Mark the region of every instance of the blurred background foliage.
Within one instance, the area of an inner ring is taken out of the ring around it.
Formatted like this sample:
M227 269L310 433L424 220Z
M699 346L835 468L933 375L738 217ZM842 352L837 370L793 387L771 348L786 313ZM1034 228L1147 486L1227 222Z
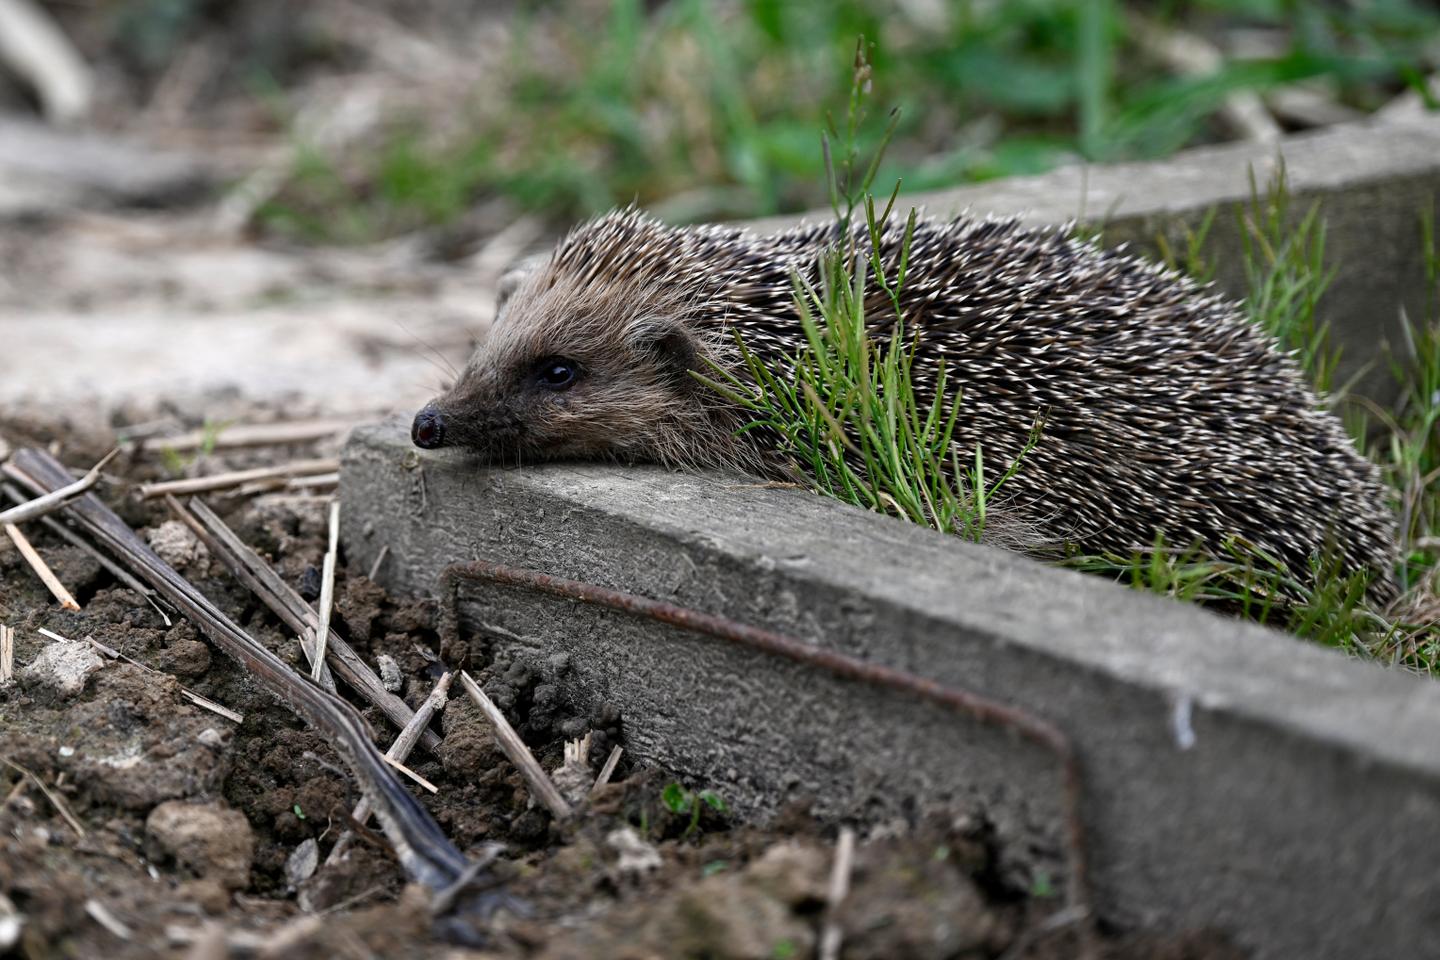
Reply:
M337 150L293 131L297 160L291 184L261 211L266 229L313 241L367 241L453 221L478 202L496 198L559 223L634 200L678 221L756 216L824 205L818 137L827 112L843 104L857 35L873 45L874 102L899 108L899 128L877 182L901 180L909 191L1039 171L1073 160L1105 161L1157 157L1191 145L1232 138L1219 110L1238 91L1263 95L1286 130L1317 122L1280 101L1298 91L1340 118L1374 110L1440 64L1440 9L1420 0L1202 0L1138 3L1109 0L553 0L547 3L430 5L424 20L437 51L482 19L504 28L483 35L485 68L440 102L389 118L379 134ZM287 92L291 75L319 62L331 71L359 65L365 51L336 42L289 4L218 4L204 0L131 0L113 5L115 30L127 57L139 70L163 63L188 38L221 21L247 50L231 67L283 124L294 120ZM1214 61L1199 73L1178 70L1156 48L1176 38L1205 48ZM887 121L878 110L862 128L862 149L872 147ZM400 3L387 6L395 24L421 17Z

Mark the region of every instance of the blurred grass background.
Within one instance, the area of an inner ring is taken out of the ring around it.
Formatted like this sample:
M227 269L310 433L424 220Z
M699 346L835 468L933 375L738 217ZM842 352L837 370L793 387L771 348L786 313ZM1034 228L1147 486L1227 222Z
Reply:
M752 217L824 205L818 137L826 112L845 101L853 42L862 34L872 46L874 102L900 110L897 134L877 183L903 182L907 192L1039 171L1073 160L1106 161L1164 156L1186 146L1231 138L1220 109L1238 90L1265 95L1303 91L1342 118L1376 109L1410 84L1423 89L1420 66L1440 56L1440 9L1408 0L1350 3L1243 0L1127 4L1114 0L907 0L776 0L559 2L516 7L495 75L448 108L442 124L423 116L396 123L366 150L340 154L302 144L295 183L262 212L268 228L313 241L363 241L453 220L479 199L496 195L560 223L635 200L676 221ZM1220 59L1203 75L1182 75L1155 53L1155 35L1209 43ZM887 118L876 111L861 129L861 150L873 149Z

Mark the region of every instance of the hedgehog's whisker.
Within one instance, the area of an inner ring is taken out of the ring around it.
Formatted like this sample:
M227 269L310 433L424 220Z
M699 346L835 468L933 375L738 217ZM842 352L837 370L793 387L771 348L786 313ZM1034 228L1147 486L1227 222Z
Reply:
M416 351L422 356L453 380L459 380L460 372L439 349L416 333L401 320L397 317L391 317L392 321L421 347L428 351L430 356L426 356L424 352Z

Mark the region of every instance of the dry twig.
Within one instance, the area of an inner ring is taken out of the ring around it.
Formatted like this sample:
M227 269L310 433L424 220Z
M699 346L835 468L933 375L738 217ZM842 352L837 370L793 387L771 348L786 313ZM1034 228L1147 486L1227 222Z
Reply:
M13 679L14 629L4 625L0 625L0 685L9 684Z
M623 747L616 745L612 749L606 761L598 775L592 788L592 792L608 783L616 768L623 753Z
M316 652L312 669L312 678L318 682L324 663L333 606L335 571L338 547L340 502L336 500L331 503L329 512L328 549L323 560L321 590L319 600Z
M191 500L187 507L170 497L166 503L175 515L200 536L215 557L219 560L293 631L301 636L319 624L314 609L202 502ZM416 714L400 698L384 688L380 679L358 654L332 630L327 641L327 665L358 694L379 709L401 729L411 722ZM441 741L432 731L424 730L419 744L435 754Z
M571 808L555 785L499 709L463 669L460 673L461 683L470 699L479 707L493 727L501 749L518 769L529 786L532 796L550 811L557 820L567 820L572 814Z
M50 788L36 775L28 769L4 755L0 755L0 762L11 767L35 785L76 834L79 838L83 838L87 835L85 830L79 821L69 809L61 796Z
M69 500L86 492L100 480L102 470L119 452L119 448L112 450L79 479L51 493L21 503L0 513L0 524L18 524L44 515L57 509Z
M838 960L840 953L842 930L839 920L840 911L849 892L856 838L855 830L848 826L842 826L837 837L836 849L826 899L826 914L818 951L819 960Z
M391 760L402 762L406 760L436 712L444 707L448 698L448 691L453 679L453 674L447 671L442 676L426 700L419 708L410 722L405 725L384 755ZM327 866L340 859L354 834L348 829L339 838L326 859ZM352 812L351 818L363 827L371 815L371 806L368 798L362 797Z
M327 488L338 486L340 479L339 471L335 472L310 476L292 478L285 483L285 490L305 490Z
M204 449L213 450L295 444L340 437L358 422L354 419L329 418L266 424L234 424L221 429L197 430L176 436L148 438L140 442L141 449L166 449L179 453Z
M39 518L41 524L71 545L76 547L96 561L113 576L131 590L147 598L154 597L155 592L94 547L87 541L77 535L64 524L49 516ZM26 498L15 486L8 484L0 484L0 491L18 503L26 502Z
M263 493L279 491L301 491L333 488L339 484L339 473L332 473L290 478L275 478L248 483L241 486L237 492L242 496L248 496Z
M83 58L58 25L44 9L28 0L0 0L0 60L32 85L47 118L57 123L68 123L79 120L89 112L92 100L93 77Z
M331 693L337 692L337 687L333 676L322 656L317 649L316 636L314 628L308 626L298 635L297 640L302 652L311 668L311 676L321 686Z
M388 557L389 549L388 543L381 546L367 573L367 579L374 582L384 561Z
M17 526L7 523L3 528L27 563L37 575L64 609L77 612L81 609L74 597L58 579Z
M88 915L109 932L120 940L128 941L133 938L132 931L98 900L91 898L85 901L85 910Z
M197 706L237 723L243 722L243 715L201 695L181 686L180 693ZM84 640L103 655L111 659L122 660L148 672L165 676L169 676L95 639L91 636L86 636ZM40 631L52 636L57 636L46 631Z
M393 769L409 778L427 791L433 794L439 792L439 788L430 781L400 761L386 755L381 758Z
M141 497L147 499L165 495L181 495L220 490L235 487L253 481L275 478L287 478L330 473L339 470L339 461L335 457L297 461L275 466L228 472L205 477L189 478L143 484L138 488Z

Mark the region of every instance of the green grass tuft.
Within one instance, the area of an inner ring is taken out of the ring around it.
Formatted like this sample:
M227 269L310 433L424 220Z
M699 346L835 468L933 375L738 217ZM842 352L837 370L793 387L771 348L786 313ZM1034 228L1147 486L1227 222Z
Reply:
M819 492L843 501L979 541L985 533L988 507L1039 440L1039 423L1020 456L990 477L979 446L965 463L952 441L961 399L947 405L939 399L927 408L917 399L912 373L916 344L907 337L900 302L917 213L909 212L896 271L888 275L879 255L880 236L893 212L899 185L879 213L871 190L886 140L869 165L861 171L857 141L871 70L863 40L857 48L844 131L831 130L841 147L836 157L830 136L822 140L832 205L841 228L837 245L823 255L818 285L796 274L795 300L806 345L782 367L768 367L735 335L748 378L716 366L701 380L752 415L741 431L766 430L781 439L781 450ZM871 283L885 292L895 312L893 332L885 343L869 337L864 292ZM858 209L864 212L865 249L851 227ZM946 374L942 363L936 375L935 396L946 397ZM889 129L893 132L898 118L892 113Z
M1224 557L1207 557L1159 541L1149 550L1127 557L1070 557L1066 564L1088 572L1110 576L1139 589L1207 605L1281 628L1307 639L1430 674L1440 668L1440 603L1436 599L1440 552L1440 310L1440 260L1432 217L1427 210L1419 223L1432 293L1425 318L1404 318L1404 342L1391 350L1390 367L1400 399L1392 410L1354 393L1353 383L1335 384L1340 354L1316 310L1335 273L1325 265L1325 229L1317 205L1296 213L1283 168L1262 191L1252 179L1251 199L1234 210L1240 229L1248 291L1243 312L1292 354L1329 407L1339 411L1357 447L1381 468L1398 521L1400 556L1396 577L1404 596L1388 610L1376 610L1365 598L1365 579L1359 574L1344 574L1336 564L1315 558L1309 580L1295 580L1278 564L1235 542ZM1213 210L1177 251L1161 240L1159 246L1167 263L1205 281L1214 273L1203 253L1206 236L1215 219Z

